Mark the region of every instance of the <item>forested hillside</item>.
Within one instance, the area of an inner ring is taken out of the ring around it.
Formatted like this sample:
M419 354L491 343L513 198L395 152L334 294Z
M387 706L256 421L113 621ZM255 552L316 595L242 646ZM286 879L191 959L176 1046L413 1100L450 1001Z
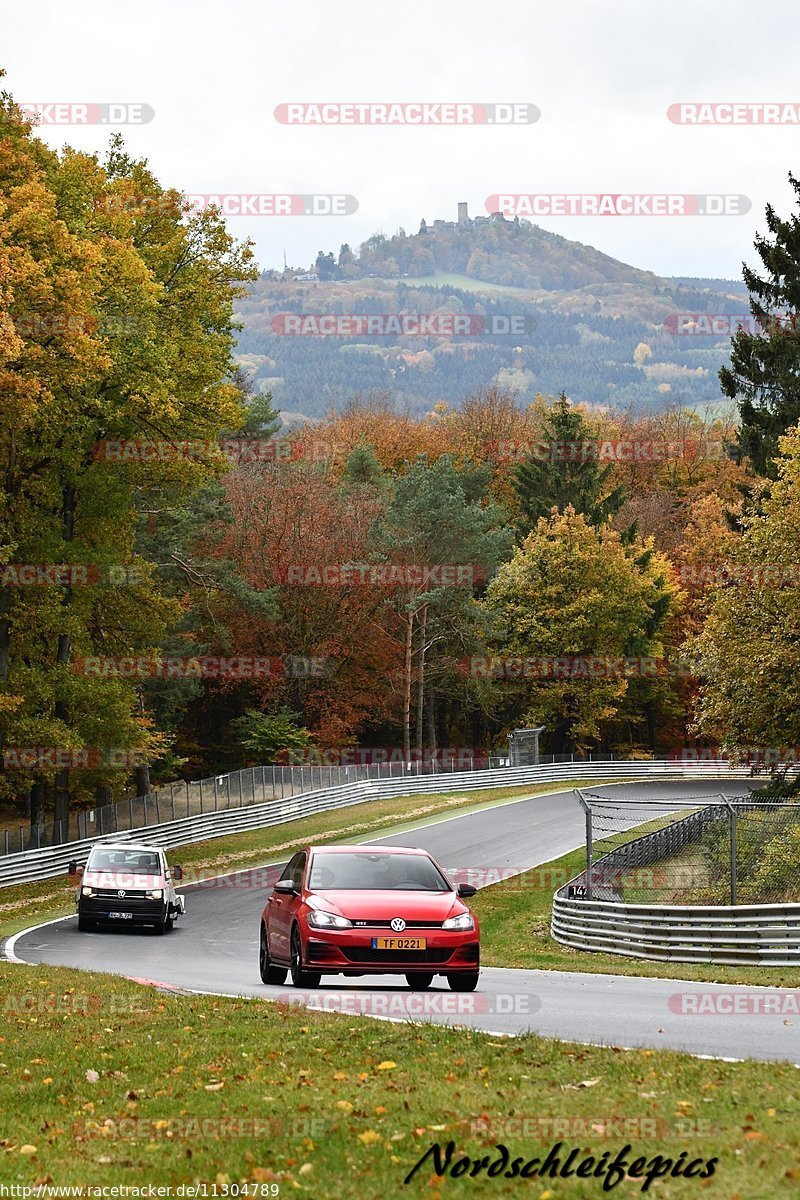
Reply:
M309 268L263 273L237 308L244 326L237 343L241 361L257 390L270 391L279 410L316 419L358 397L380 397L413 413L425 413L438 399L454 404L468 392L496 385L513 390L525 402L539 392L555 394L566 384L571 398L584 403L656 409L674 403L692 407L720 400L716 372L727 359L728 337L675 332L674 314L747 311L742 285L722 280L668 280L628 266L590 248L524 222L488 221L463 228L442 221L417 234L375 235L355 251L343 244L337 256L322 250ZM453 313L487 318L465 335L435 335L338 332L334 334L287 333L283 314L407 314Z

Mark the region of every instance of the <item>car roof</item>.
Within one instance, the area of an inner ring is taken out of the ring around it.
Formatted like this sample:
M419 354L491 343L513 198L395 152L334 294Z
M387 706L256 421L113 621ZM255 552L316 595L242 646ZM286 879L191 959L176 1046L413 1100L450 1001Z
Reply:
M124 851L128 850L140 852L162 853L161 847L136 843L99 843L92 847L92 850L113 851Z
M398 847L394 846L386 847L357 844L356 845L314 846L309 846L305 849L313 853L321 852L334 854L341 853L375 855L404 854L431 857L429 853L424 849L412 847Z

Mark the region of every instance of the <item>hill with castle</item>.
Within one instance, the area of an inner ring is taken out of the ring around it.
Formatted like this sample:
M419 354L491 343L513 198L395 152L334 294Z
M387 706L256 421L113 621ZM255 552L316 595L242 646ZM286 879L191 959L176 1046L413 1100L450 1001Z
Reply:
M355 249L344 243L337 252L322 249L312 264L263 273L237 311L244 327L239 339L240 361L258 391L270 390L279 409L313 418L346 404L354 396L378 395L413 412L425 411L439 401L457 405L469 392L497 383L515 390L523 403L537 392L566 394L591 404L632 408L680 403L691 408L720 402L717 372L729 353L726 339L677 337L665 321L676 312L743 312L748 308L741 282L663 278L518 218L508 219L499 213L470 217L467 202L459 202L455 220L421 220L417 233L375 234ZM468 313L477 328L480 317L514 316L525 332L512 337L490 332L504 321L488 319L475 337L396 335L287 336L279 314L386 314L391 313Z

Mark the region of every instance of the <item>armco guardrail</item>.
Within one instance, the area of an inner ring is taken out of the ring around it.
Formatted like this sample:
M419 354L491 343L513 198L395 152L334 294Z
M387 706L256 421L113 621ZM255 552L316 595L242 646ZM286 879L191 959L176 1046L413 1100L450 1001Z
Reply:
M606 901L571 900L557 893L553 902L551 931L556 940L573 948L663 961L786 966L800 966L800 904L776 904L729 906L640 905Z
M145 841L149 844L172 848L237 832L281 824L324 811L360 803L406 795L443 793L565 781L603 781L669 778L747 778L747 768L730 768L721 773L718 764L657 760L616 760L612 761L580 761L525 767L375 779L240 807L199 814L173 821L0 857L0 888L53 877L65 872L71 861L83 862L96 841L125 842Z

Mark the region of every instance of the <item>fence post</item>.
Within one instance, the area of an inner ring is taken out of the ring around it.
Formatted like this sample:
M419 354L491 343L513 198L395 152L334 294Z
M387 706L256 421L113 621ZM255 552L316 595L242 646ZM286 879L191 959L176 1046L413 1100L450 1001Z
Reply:
M728 808L729 816L730 865L730 904L734 906L738 904L737 897L737 815L735 807L723 794L721 798Z
M202 816L204 811L203 788L203 779L200 779L199 784L200 811L200 813Z
M586 878L586 900L592 900L592 884L591 880L592 872L593 839L592 822L592 814L590 805L584 797L581 789L576 789L576 793L585 812L585 836Z

